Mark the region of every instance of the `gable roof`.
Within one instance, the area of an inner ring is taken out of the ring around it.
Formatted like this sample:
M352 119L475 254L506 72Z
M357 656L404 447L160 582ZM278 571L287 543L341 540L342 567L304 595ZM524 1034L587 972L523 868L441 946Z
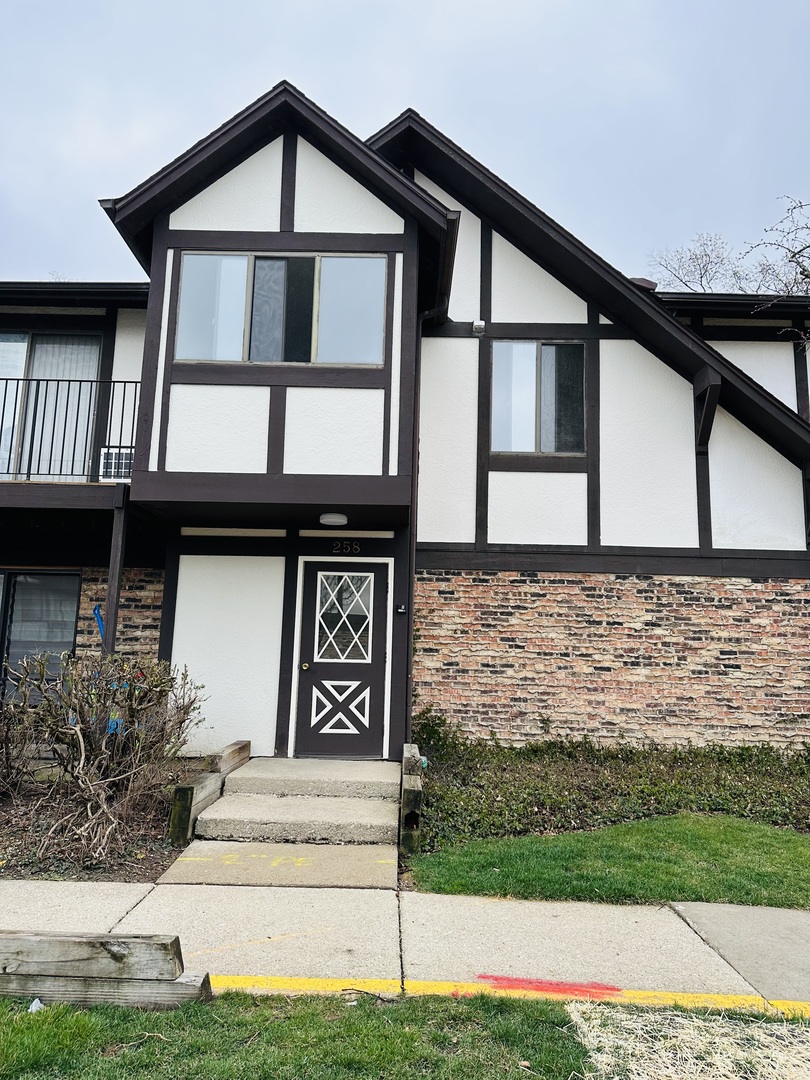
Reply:
M302 94L291 82L283 81L124 196L99 201L143 267L149 271L155 217L186 201L287 130L295 130L381 197L383 201L416 220L428 262L436 282L435 295L438 300L443 289L449 289L452 268L458 213L447 209Z
M416 113L409 109L367 140L368 145L400 168L416 168L431 178L530 257L579 294L596 303L606 315L624 325L636 339L668 365L691 382L705 368L721 377L719 404L797 465L810 460L810 425L684 325L650 292L618 271Z

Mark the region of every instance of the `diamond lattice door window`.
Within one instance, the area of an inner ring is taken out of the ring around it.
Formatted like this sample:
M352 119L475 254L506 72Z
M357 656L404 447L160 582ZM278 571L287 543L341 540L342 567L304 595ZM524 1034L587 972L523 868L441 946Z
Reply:
M384 734L388 564L362 563L341 564L304 562L295 743L295 756L326 756L374 758L382 757Z

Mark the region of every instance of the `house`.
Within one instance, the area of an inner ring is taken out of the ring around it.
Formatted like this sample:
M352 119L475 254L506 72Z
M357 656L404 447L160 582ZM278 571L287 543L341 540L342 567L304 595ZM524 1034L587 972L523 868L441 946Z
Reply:
M810 409L805 341L810 319L808 300L665 294L625 277L410 110L363 143L286 82L280 85L133 190L101 204L149 277L149 283L8 283L0 286L0 507L3 647L12 665L27 651L98 647L101 613L105 648L185 664L208 696L198 750L249 737L255 754L400 758L413 704L438 706L467 732L518 741L545 734L782 744L810 737L810 602L807 515Z

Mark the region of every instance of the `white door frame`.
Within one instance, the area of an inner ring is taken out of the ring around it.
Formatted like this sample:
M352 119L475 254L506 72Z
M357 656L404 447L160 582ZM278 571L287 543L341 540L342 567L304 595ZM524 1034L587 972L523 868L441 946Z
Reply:
M364 564L374 563L388 565L386 616L387 622L385 639L386 647L384 678L384 722L382 760L387 759L389 753L390 731L391 668L392 651L394 563L394 557L326 556L299 556L297 567L296 600L294 630L294 645L287 757L294 757L297 716L301 634L304 569L304 563L311 562L319 563Z

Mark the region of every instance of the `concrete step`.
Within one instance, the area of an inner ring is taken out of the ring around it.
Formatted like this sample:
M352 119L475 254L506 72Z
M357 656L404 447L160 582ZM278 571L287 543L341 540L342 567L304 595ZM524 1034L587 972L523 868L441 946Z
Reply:
M225 792L296 796L331 796L355 798L399 799L401 766L395 762L325 759L256 757L229 775L225 783Z
M285 796L239 793L228 793L204 810L197 820L195 832L198 837L221 840L258 840L278 842L352 844L397 844L399 808L396 802L381 799L320 796Z
M193 841L160 878L158 884L229 885L322 888L366 888L395 890L397 886L398 851L395 845L346 845L271 843L258 841L225 841L197 839Z

